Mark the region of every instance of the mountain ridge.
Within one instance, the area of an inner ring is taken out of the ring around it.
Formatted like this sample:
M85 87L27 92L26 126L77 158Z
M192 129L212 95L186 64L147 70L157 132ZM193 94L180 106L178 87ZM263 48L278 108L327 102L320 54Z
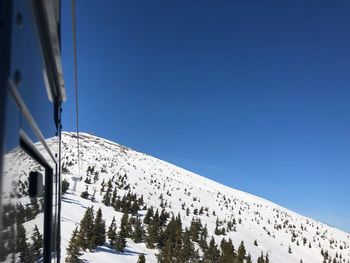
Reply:
M176 168L184 171L184 173L189 173L194 176L198 176L203 179L213 184L215 184L221 187L224 187L229 190L234 190L246 195L254 197L254 198L262 200L263 202L267 202L271 204L271 205L275 205L286 210L290 213L292 213L297 216L301 216L318 222L343 232L346 234L350 235L350 233L333 225L314 218L309 216L305 216L301 213L293 211L285 206L265 198L263 196L257 195L251 192L248 192L242 189L238 189L221 182L218 182L210 178L201 175L195 172L191 171L186 168L181 167L174 163L170 161L164 160L159 157L151 155L145 152L113 141L109 139L104 138L91 133L85 132L79 132L80 136L83 138L87 136L91 138L92 137L104 140L104 142L108 143L115 146L121 147L128 150L137 152L155 159L159 161L164 162ZM65 135L72 136L76 138L75 132L63 131L62 134Z
M252 251L253 258L257 258L261 251L267 252L269 251L271 262L296 262L302 259L306 262L321 262L322 258L320 250L327 250L332 257L343 252L343 259L350 258L349 239L349 233L304 216L256 195L232 188L179 167L173 164L147 154L139 152L133 149L88 133L80 133L81 153L82 164L81 170L85 171L91 164L99 171L106 169L106 173L100 173L106 180L114 175L125 173L131 190L144 195L145 203L160 209L159 202L159 194L163 195L165 200L171 205L165 209L181 213L184 225L188 227L191 216L187 218L182 208L183 204L192 210L207 205L210 213L203 219L208 225L208 231L213 234L215 223L216 218L227 220L234 216L242 220L242 225L237 226L237 232L226 234L235 240L235 247L238 247L238 241L244 240L247 244L248 249ZM63 131L62 135L63 163L73 162L70 172L63 176L69 180L79 173L74 163L76 150L76 134ZM305 245L295 245L296 242L301 243L301 239L294 238L298 241L290 241L291 235L305 235L312 248L307 250ZM77 188L78 193L86 189L91 192L91 187L81 181ZM146 257L149 262L155 262L155 250L151 257ZM289 254L287 250L288 245L292 247L293 253ZM303 224L309 229L303 232L298 224L303 228ZM97 205L103 199L97 194ZM252 244L257 239L260 246L256 247ZM282 226L282 220L276 220L280 216L286 223ZM92 187L99 187L101 179ZM235 204L229 206L228 201ZM81 200L75 195L75 200ZM214 210L215 216L211 215Z

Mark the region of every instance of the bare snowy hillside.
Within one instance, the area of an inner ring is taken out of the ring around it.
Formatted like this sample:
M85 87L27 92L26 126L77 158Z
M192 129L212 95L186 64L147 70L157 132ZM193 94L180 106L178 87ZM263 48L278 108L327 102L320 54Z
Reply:
M74 228L78 225L88 207L93 206L95 211L100 208L106 221L106 228L110 225L114 216L118 226L124 213L118 211L112 206L106 204L106 185L109 181L117 189L116 193L119 199L129 193L135 194L138 198L143 197L143 208L139 209L137 214L143 222L147 208L153 207L154 211L163 209L170 214L180 215L183 228L189 227L194 218L200 218L202 225L207 225L208 235L208 243L213 235L219 247L221 240L231 238L236 250L243 240L247 251L251 254L254 263L262 253L268 253L270 262L275 263L294 263L298 262L317 263L323 262L325 256L332 262L349 262L350 256L350 239L349 234L315 220L300 215L264 199L223 185L153 157L101 138L84 133L80 134L81 167L79 172L77 163L76 142L75 134L64 132L62 136L62 155L63 176L70 184L69 189L63 197L62 218L62 257L65 258L66 250ZM137 262L139 254L145 254L146 262L157 262L158 249L147 248L145 242L137 243L128 237L124 252L117 252L108 246L99 246L92 251L85 250L80 258L93 262ZM80 177L81 181L77 182L75 191L73 177ZM87 194L84 199L80 196L83 192ZM203 253L197 245L200 257Z

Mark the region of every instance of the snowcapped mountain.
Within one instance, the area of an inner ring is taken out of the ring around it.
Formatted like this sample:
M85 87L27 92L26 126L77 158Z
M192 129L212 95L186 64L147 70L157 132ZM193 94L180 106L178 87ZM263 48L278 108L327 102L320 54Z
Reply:
M76 134L65 132L62 135L62 154L63 176L70 184L69 191L63 196L62 213L62 258L65 258L66 250L74 228L78 225L88 207L93 206L96 212L100 207L108 228L114 216L119 224L123 214L116 211L113 207L104 205L102 201L104 194L101 190L101 183L110 180L120 183L118 190L118 196L122 196L129 192L143 196L144 204L155 209L163 210L175 215L180 214L183 227L189 227L193 217L200 218L202 223L207 225L209 238L214 237L217 244L223 239L232 238L235 249L239 248L240 241L244 241L245 249L250 252L254 263L262 253L268 253L271 263L293 263L297 262L318 263L323 262L324 258L321 253L326 254L337 262L350 262L350 235L333 227L303 216L264 199L223 185L161 160L110 141L85 133L80 134L81 167L79 172L77 161ZM127 238L127 245L124 253L119 253L106 246L100 246L94 252L85 251L80 258L93 262L137 262L138 254L145 253L146 262L157 262L158 249L148 249L144 243L136 243ZM215 232L218 220L221 227L226 227L225 234ZM89 196L93 196L93 200L80 197L83 191L88 191ZM226 226L227 222L236 222L230 231ZM139 216L144 217L146 210L139 210ZM76 184L72 178L82 178ZM93 168L95 176L87 171Z
M206 210L202 215L196 214L208 228L209 236L213 235L218 243L224 236L214 235L216 220L228 221L234 218L237 222L236 231L227 232L225 237L231 237L236 249L243 240L247 250L252 254L253 262L263 252L269 252L270 262L301 262L322 262L321 250L327 251L331 257L342 256L343 263L350 259L350 239L349 234L309 218L302 216L271 202L256 196L230 188L161 160L104 139L92 135L80 133L81 171L82 181L77 183L76 192L71 191L64 197L63 210L63 247L66 247L74 227L80 220L86 207L93 205L97 209L101 207L108 225L114 215L119 220L123 214L101 204L102 197L99 193L100 183L118 175L127 175L126 180L132 192L143 196L145 204L160 209L165 206L166 210L175 214L180 213L182 221L184 226L189 226L195 210L199 211L202 207ZM122 255L101 249L94 253L86 253L81 257L98 262L117 262L136 262L138 252L145 253L147 262L156 262L156 250L147 249L144 244L136 244L128 239L127 246L129 253ZM72 163L65 176L73 186L72 176L78 176L79 172L76 163L76 138L74 133L63 133L62 140L63 160L66 164ZM100 171L99 179L93 184L84 183L87 166L94 166L96 171ZM81 192L87 190L92 194L97 187L95 203L79 197ZM117 195L124 194L122 189ZM191 212L186 215L187 207ZM159 198L162 194L163 202ZM254 245L256 239L258 246Z

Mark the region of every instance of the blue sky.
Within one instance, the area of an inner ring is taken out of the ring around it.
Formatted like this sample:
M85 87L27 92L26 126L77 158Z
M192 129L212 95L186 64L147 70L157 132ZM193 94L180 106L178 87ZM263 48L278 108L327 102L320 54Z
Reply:
M333 225L350 232L350 32L350 1L304 1L298 0L286 1L77 1L77 17L80 123L81 131L91 132L170 162L230 186L261 196L295 211ZM62 56L68 99L64 108L64 130L75 130L71 17L70 1L62 1Z

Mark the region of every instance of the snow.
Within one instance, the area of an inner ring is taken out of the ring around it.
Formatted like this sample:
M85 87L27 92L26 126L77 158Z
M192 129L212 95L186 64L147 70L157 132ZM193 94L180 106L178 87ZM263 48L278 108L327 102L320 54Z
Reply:
M94 210L101 208L108 227L114 215L119 225L122 214L102 204L100 192L102 179L106 182L114 176L127 174L127 181L130 185L130 191L144 197L145 204L161 210L159 195L163 195L164 202L168 203L167 211L176 214L180 213L183 227L190 226L194 208L209 207L208 214L198 215L203 224L207 224L209 236L213 235L218 245L223 237L232 239L236 250L243 239L247 251L251 253L254 263L261 252L268 252L272 263L282 262L287 263L304 262L311 263L322 262L321 249L327 250L330 256L334 257L336 253L341 254L344 260L350 259L350 234L307 217L303 216L262 198L223 185L169 163L110 141L85 133L80 134L81 167L80 174L77 163L76 134L65 132L62 135L62 157L65 164L72 163L68 168L69 172L63 175L70 183L70 190L63 196L62 211L62 258L65 258L66 250L73 230L79 223L87 207L94 206ZM140 253L146 254L146 262L156 262L157 250L147 249L143 243L137 244L128 239L126 253L118 253L105 246L99 247L93 252L85 251L81 258L89 262L137 262L137 258ZM228 232L226 236L214 236L215 223L217 218L221 220L241 219L242 223L236 225L237 232ZM88 166L95 166L95 170L99 171L99 180L91 185L84 183ZM96 198L94 202L81 198L80 194L88 188L90 195L96 187ZM72 190L74 184L72 177L80 175L84 178L77 183L76 192ZM298 234L299 247L291 240L293 231ZM129 190L118 190L118 195L122 196ZM307 244L303 246L303 237L307 238ZM187 206L190 210L190 215L186 216ZM287 253L289 245L292 250L291 254ZM254 246L254 240L258 241L258 246ZM280 224L282 229L274 228ZM181 209L184 202L185 210ZM101 173L102 168L107 171ZM142 215L146 212L140 211Z

